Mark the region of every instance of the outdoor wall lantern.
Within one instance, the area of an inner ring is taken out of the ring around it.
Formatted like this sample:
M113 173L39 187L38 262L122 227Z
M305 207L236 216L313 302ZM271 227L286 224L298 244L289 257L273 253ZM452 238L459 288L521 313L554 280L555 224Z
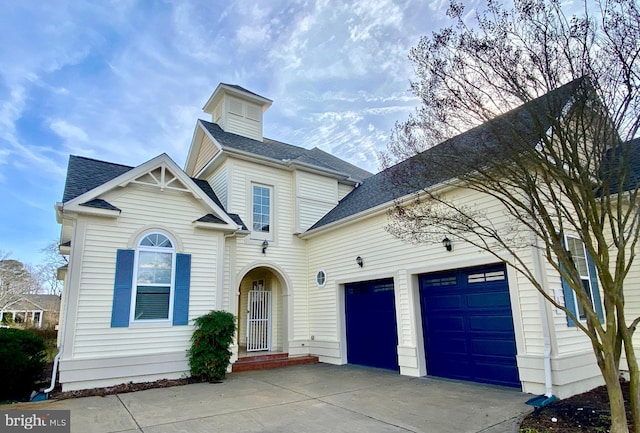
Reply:
M363 257L357 256L356 258L356 262L358 265L358 266L362 268L364 264L364 262L362 258Z
M266 254L266 251L269 245L269 244L268 240L265 239L262 243L262 254Z
M452 252L452 244L451 240L447 237L445 237L442 241L442 243L446 250L450 252L451 250Z

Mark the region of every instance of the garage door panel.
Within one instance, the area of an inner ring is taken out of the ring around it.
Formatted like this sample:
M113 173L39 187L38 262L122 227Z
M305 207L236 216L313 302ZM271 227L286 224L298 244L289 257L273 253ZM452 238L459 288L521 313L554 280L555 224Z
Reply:
M491 383L501 385L510 386L514 382L519 382L517 367L504 365L500 365L495 363L477 363L475 367L476 374L480 382Z
M463 296L459 294L449 294L445 295L437 295L433 297L430 301L435 309L459 309L463 307L465 301Z
M457 358L451 359L443 358L439 358L430 361L428 365L429 370L433 372L433 375L439 376L443 376L451 378L467 380L472 379L467 372L470 370L470 366L466 359ZM454 374L445 376L445 373L450 371L454 371Z
M433 321L432 326L434 332L441 331L448 331L446 332L457 331L464 332L465 328L464 318L461 316L454 317L440 316L438 319Z
M438 347L442 354L450 355L455 354L466 355L468 352L467 339L463 336L452 336L451 334L439 337L433 339L433 343ZM448 356L443 356L441 357L445 358Z
M520 387L516 362L516 346L506 269L504 264L483 267L463 269L420 276L420 297L428 374L438 376Z
M515 355L515 348L513 342L508 340L482 339L477 339L472 342L471 347L473 353L477 355L488 355L508 357L510 359Z
M493 316L484 314L482 315L469 315L469 329L472 331L503 331L513 333L513 321L511 316Z
M466 297L466 305L470 308L488 308L492 310L502 308L510 308L510 298L508 293L488 292L478 293L468 294Z
M395 301L393 287L393 279L379 280L345 284L345 310L347 343L347 361L352 364L364 365L373 367L399 370L397 355L397 327L395 311Z

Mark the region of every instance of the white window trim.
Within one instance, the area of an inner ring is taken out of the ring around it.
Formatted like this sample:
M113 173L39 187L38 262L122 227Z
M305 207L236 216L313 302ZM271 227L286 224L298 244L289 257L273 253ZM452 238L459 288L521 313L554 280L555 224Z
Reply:
M251 239L262 241L264 240L273 241L274 239L275 202L275 187L269 184L257 181L251 181L249 189L249 207ZM254 210L253 211L254 201L254 187L268 188L269 192L270 203L269 208L269 231L267 232L253 230Z
M135 251L133 277L131 295L130 316L129 320L130 324L142 324L165 323L171 323L173 316L174 293L176 265L176 245L174 239L166 233L159 231L154 231L146 233L138 239ZM135 313L137 294L137 285L139 255L139 251L160 252L168 253L169 248L161 247L157 247L141 246L140 243L147 237L154 234L159 234L168 238L172 244L171 252L172 256L171 273L169 289L169 296L168 317L165 319L135 319Z
M593 289L589 266L589 261L585 245L581 238L577 236L571 235L565 235L565 243L567 251L570 251L569 244L569 239L574 239L579 241L582 247L584 256L585 257L587 274L585 275L580 275L581 280L587 279L590 292L590 296L592 307L595 312L595 304L594 289ZM586 317L581 319L579 304L577 298L574 292L573 297L573 301L577 319L582 323L586 323Z
M318 287L325 287L328 279L326 271L323 269L319 269L316 273L315 278L315 282ZM322 284L320 284L318 280L318 275L319 277L320 273L322 273L324 277L324 280Z

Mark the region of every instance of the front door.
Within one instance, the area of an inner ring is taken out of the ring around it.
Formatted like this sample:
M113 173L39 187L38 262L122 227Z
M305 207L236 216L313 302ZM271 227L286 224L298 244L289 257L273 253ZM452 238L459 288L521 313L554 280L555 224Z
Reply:
M262 351L269 351L271 348L271 291L264 289L264 282L261 280L253 283L253 290L248 292L247 325L247 344L246 348L247 352Z

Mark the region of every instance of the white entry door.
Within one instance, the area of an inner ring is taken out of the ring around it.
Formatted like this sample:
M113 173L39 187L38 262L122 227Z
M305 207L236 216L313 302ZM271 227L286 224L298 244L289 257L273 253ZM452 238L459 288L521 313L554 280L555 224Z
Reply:
M247 352L258 351L268 351L271 347L271 291L260 289L258 290L252 290L248 292L247 329Z

